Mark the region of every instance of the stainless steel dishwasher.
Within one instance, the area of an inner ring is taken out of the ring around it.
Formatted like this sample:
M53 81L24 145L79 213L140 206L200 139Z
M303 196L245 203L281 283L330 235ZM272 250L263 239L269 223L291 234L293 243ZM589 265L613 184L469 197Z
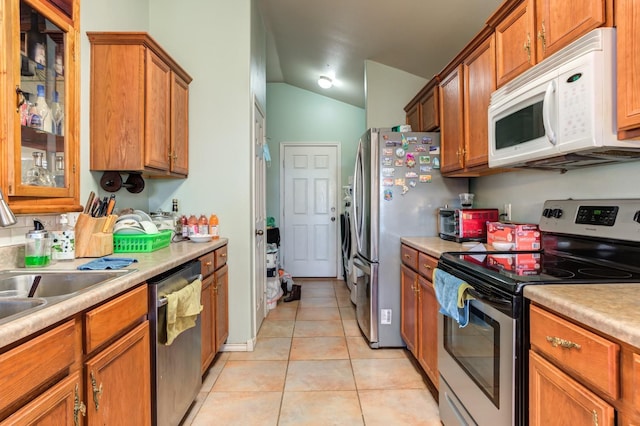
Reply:
M165 322L166 298L161 295L177 291L201 277L201 262L197 260L182 265L154 278L148 280L149 288L149 312L151 331L152 413L153 424L160 426L177 426L185 415L198 393L202 384L201 367L201 324L199 315L195 326L180 333L170 345L163 344L166 340L166 326Z

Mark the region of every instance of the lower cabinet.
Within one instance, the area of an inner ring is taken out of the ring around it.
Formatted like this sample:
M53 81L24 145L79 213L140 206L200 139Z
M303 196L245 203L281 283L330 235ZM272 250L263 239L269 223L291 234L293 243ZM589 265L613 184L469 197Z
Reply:
M227 254L227 247L226 245L200 257L203 282L201 297L201 303L203 307L201 314L201 340L202 344L201 359L201 369L203 374L208 369L216 354L224 344L229 334L228 321L228 268L226 264Z
M87 418L87 425L122 425L126 424L145 425L151 425L151 403L150 342L149 321L145 321L92 358L85 365L85 371Z
M402 259L401 274L401 334L408 348L412 353L436 389L438 389L437 336L437 326L438 304L432 282L432 273L437 265L438 259L425 253L416 250L406 245L402 245L401 252Z
M532 304L529 309L530 323L529 382L529 422L530 426L590 425L608 426L616 424L621 426L640 425L640 397L638 391L640 380L640 349L616 340L539 306Z

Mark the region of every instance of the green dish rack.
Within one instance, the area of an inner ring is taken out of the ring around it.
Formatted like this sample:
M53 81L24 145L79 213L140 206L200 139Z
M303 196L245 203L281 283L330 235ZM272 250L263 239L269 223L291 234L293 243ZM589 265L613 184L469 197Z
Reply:
M166 247L170 245L173 231L169 230L164 230L157 234L147 235L134 234L136 235L126 234L113 234L114 253L148 252L152 252Z

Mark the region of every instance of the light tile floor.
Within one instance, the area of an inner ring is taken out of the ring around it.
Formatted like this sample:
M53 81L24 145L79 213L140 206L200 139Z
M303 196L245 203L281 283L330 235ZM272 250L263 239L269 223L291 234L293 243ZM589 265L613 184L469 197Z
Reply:
M220 353L207 373L200 393L183 425L199 426L218 425L395 425L417 425L440 426L438 407L427 387L424 376L412 361L411 355L404 349L370 349L356 323L354 307L350 301L348 289L342 280L296 279L295 282L302 285L301 300L287 303L280 301L275 309L271 310L261 326L254 352L232 352Z

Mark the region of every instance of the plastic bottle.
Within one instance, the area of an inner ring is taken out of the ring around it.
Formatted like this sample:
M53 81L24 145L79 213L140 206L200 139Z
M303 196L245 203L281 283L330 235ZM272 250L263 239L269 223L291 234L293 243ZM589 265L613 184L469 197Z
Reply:
M219 221L217 215L213 214L212 214L209 219L209 233L212 237L214 239L218 239L219 237Z
M192 214L188 219L188 236L190 237L198 234L198 220L195 215Z
M199 219L198 222L198 233L203 235L207 235L209 232L208 220L204 214L202 214Z
M181 222L181 234L183 239L184 239L188 238L189 234L188 220L186 216L187 215L182 215L180 220Z
M75 259L75 232L74 227L70 226L68 222L68 218L66 214L61 214L59 220L60 224L59 229L52 232L52 258L56 260L71 260Z

